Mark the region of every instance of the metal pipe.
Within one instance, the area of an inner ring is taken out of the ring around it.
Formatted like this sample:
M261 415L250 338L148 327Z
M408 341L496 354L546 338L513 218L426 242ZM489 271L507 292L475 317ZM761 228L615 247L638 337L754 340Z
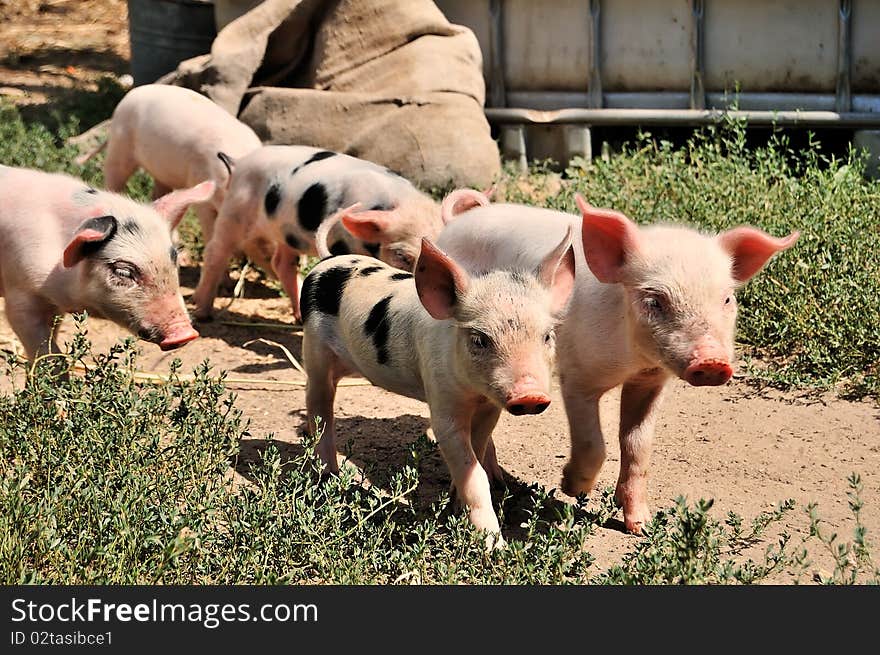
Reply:
M880 113L835 112L825 111L730 111L706 110L582 109L573 108L550 111L542 111L517 108L486 108L485 113L489 122L502 125L521 124L584 124L594 126L663 125L693 126L714 124L726 119L745 120L751 125L838 128L880 128Z
M489 87L489 104L494 107L505 107L506 105L504 36L503 35L504 26L503 13L504 0L490 0L489 5L490 18L489 29L490 72Z
M706 109L706 100L703 80L705 71L704 54L704 0L692 0L692 23L691 46L691 74L690 109Z
M836 111L841 112L847 112L852 110L851 79L851 55L852 51L851 36L852 0L840 0L839 7L839 27L837 73L836 100Z
M589 26L591 50L588 89L588 103L591 108L601 108L603 104L601 73L601 33L600 26L601 0L590 0L590 15Z

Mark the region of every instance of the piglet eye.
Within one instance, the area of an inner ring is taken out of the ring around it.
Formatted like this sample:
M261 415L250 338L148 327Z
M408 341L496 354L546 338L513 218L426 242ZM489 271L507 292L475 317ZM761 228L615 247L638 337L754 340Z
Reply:
M401 251L394 252L394 257L397 261L396 262L397 267L407 271L412 271L415 263L415 258L408 253Z
M481 332L473 329L470 333L470 340L472 345L477 348L481 349L485 349L489 347L490 341L487 335Z
M553 341L554 337L554 332L551 330L546 333L544 337L544 343L549 345Z
M135 283L139 276L139 270L134 265L127 262L113 262L109 265L112 273L120 282L129 283Z
M732 300L732 298L731 296L727 296L724 304L727 305L731 304Z
M653 313L663 313L663 303L656 295L650 295L645 297L643 301L645 308L649 311Z

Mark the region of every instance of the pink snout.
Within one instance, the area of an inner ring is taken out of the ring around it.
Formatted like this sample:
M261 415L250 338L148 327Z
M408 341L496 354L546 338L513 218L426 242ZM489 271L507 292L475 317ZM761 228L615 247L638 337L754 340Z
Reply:
M549 406L551 400L546 394L540 393L530 393L523 395L519 395L508 400L506 404L506 408L512 415L540 414Z
M161 350L166 351L175 349L182 346L191 341L199 337L199 333L189 325L185 325L175 329L166 335L159 344Z
M716 386L724 384L732 377L733 369L729 362L723 359L707 358L692 363L685 371L683 375L683 379L693 386Z

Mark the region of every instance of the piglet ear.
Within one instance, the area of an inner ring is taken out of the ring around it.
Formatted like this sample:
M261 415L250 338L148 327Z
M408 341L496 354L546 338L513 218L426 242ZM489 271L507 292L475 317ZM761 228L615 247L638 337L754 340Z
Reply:
M414 275L417 292L421 303L433 318L440 320L452 317L457 300L468 288L469 280L466 272L449 257L435 246L426 238L422 238L421 252L417 261Z
M175 229L191 204L196 204L207 201L213 196L215 189L215 182L208 180L186 189L175 190L159 198L153 202L153 208L168 221L171 230Z
M235 165L235 160L229 155L224 152L220 151L216 153L219 160L223 163L227 170L229 176L231 176Z
M604 283L617 283L623 281L625 263L640 249L640 239L637 225L623 214L613 210L593 207L578 193L575 200L582 214L582 235L585 257L589 267L598 280Z
M762 268L773 254L790 248L800 236L798 230L783 238L775 238L759 229L747 226L743 226L729 230L718 235L720 246L732 256L732 273L735 280L741 283L746 282Z
M381 243L389 241L389 232L394 220L395 209L389 210L371 210L359 212L346 212L341 214L341 221L345 229L356 238L368 243Z
M561 312L565 309L574 287L575 275L575 265L574 250L572 246L572 227L569 226L563 239L542 261L538 269L538 278L544 286L551 290L551 311L555 314Z
M456 216L473 208L479 206L486 206L490 204L490 201L486 194L472 189L458 189L449 193L442 202L441 207L441 215L444 225L450 223ZM495 191L493 186L489 191Z
M63 264L65 268L73 267L111 238L115 234L117 227L117 220L112 216L107 215L88 219L81 224L73 238L65 248L63 254Z

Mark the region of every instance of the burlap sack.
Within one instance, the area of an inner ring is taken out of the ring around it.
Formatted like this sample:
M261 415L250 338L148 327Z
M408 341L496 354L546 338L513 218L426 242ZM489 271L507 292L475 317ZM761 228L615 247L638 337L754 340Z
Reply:
M468 28L450 24L431 0L268 0L224 28L214 42L211 54L186 61L166 81L191 88L205 94L250 125L268 143L312 145L337 150L385 165L424 187L451 185L485 187L499 171L499 155L482 110L484 100L481 55L476 38Z

